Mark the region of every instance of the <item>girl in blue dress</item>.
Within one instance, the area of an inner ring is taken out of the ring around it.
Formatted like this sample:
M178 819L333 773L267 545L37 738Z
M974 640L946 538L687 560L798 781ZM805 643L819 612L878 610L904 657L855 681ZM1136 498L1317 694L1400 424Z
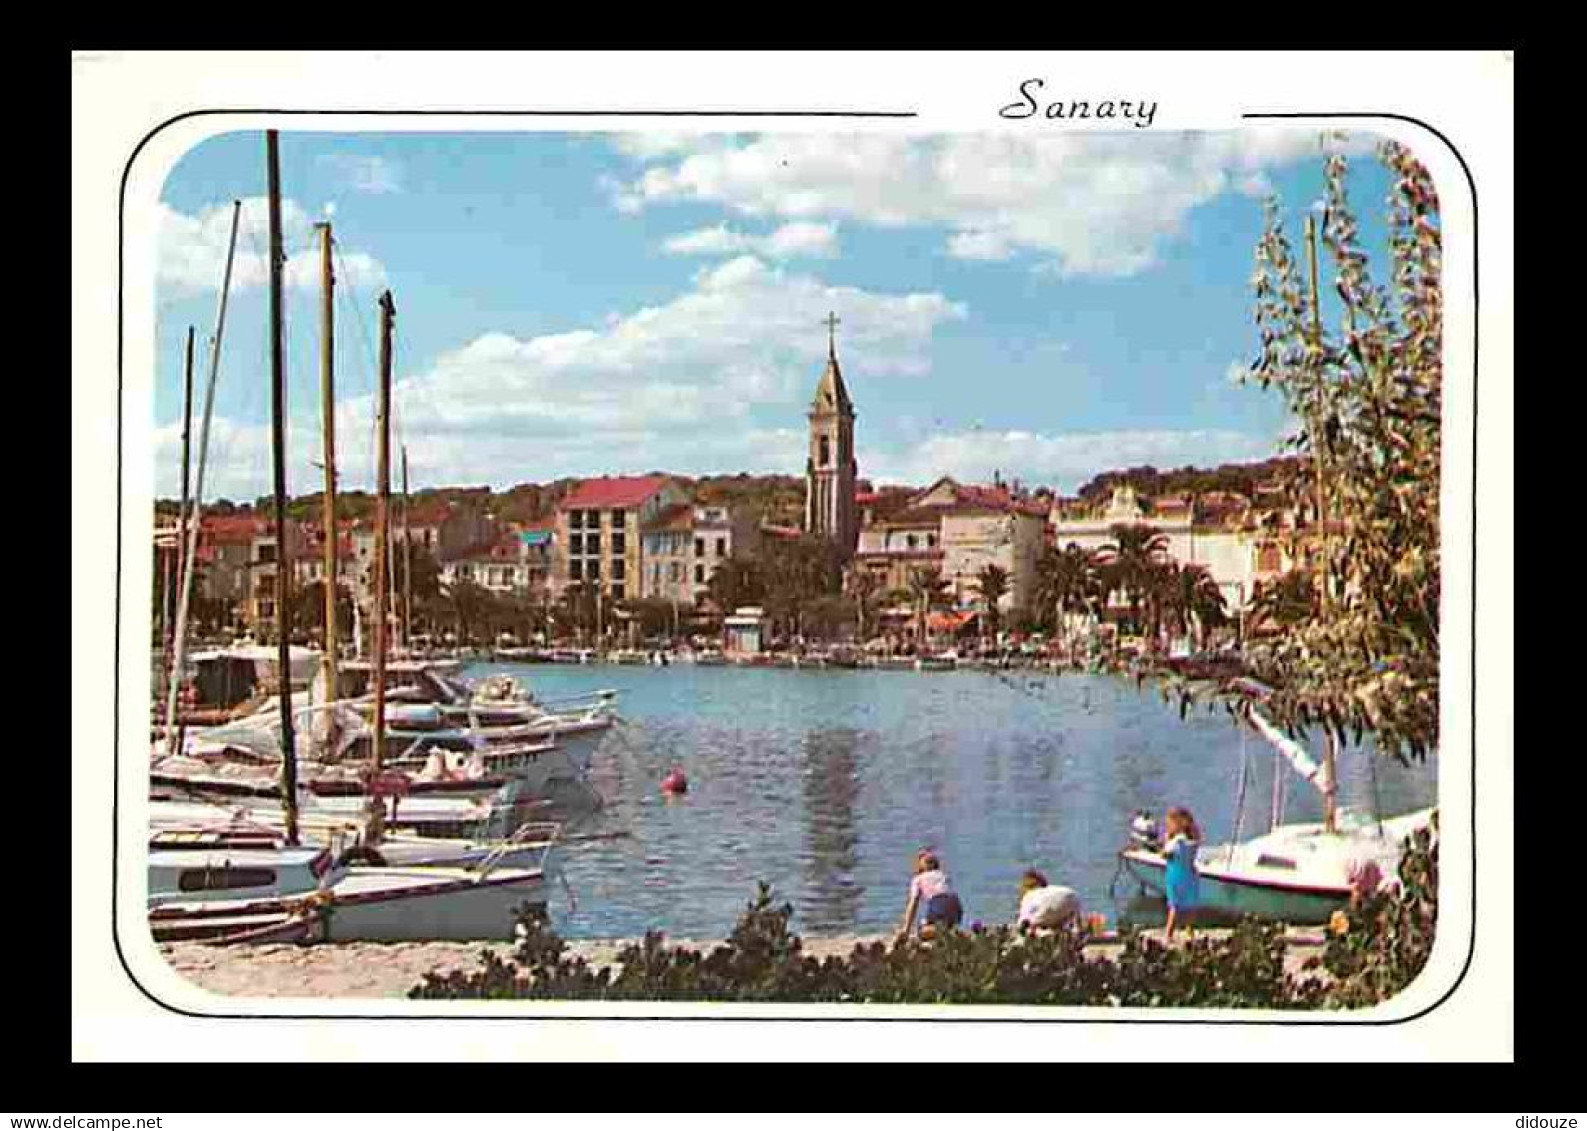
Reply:
M1175 806L1168 811L1165 821L1166 842L1162 851L1166 861L1165 889L1168 905L1165 936L1171 941L1177 925L1184 923L1188 931L1199 902L1199 879L1195 866L1196 853L1199 846L1200 834L1194 818L1187 808Z

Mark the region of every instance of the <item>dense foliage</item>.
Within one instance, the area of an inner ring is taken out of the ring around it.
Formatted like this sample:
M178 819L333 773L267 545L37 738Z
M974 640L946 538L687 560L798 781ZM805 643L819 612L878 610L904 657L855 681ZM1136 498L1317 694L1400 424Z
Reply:
M1323 518L1299 530L1293 551L1312 566L1318 587L1315 610L1248 657L1253 670L1277 690L1269 708L1289 727L1326 726L1343 741L1349 732L1372 732L1381 750L1405 760L1436 749L1439 732L1440 479L1442 348L1441 236L1436 193L1428 171L1401 145L1386 142L1379 154L1394 178L1388 217L1392 283L1374 282L1346 190L1346 159L1330 157L1321 237L1332 266L1335 326L1325 325L1321 281L1314 300L1310 265L1294 253L1274 202L1257 252L1256 317L1262 344L1249 378L1281 392L1301 427L1293 442L1315 468L1313 491Z
M1264 461L1222 464L1214 468L1185 467L1171 470L1161 470L1149 465L1105 471L1094 476L1079 488L1076 496L1089 505L1105 503L1115 488L1128 485L1146 500L1166 495L1196 495L1214 492L1227 492L1253 498L1259 486L1279 486L1291 481L1300 473L1301 461L1293 456L1282 456Z
M409 992L412 998L649 1000L829 1003L1008 1004L1297 1008L1355 1008L1392 998L1420 972L1431 949L1437 896L1436 848L1424 835L1409 844L1400 870L1402 890L1375 894L1336 918L1324 954L1304 970L1286 969L1284 930L1276 924L1246 920L1226 934L1203 933L1171 947L1142 931L1125 929L1116 958L1088 954L1091 925L1036 936L979 924L930 939L857 945L848 955L817 959L804 952L802 940L788 929L793 907L775 904L769 886L762 884L728 939L708 951L668 945L660 931L622 949L611 967L598 968L574 954L538 915L521 916L519 945L508 959L485 950L479 971L432 972Z

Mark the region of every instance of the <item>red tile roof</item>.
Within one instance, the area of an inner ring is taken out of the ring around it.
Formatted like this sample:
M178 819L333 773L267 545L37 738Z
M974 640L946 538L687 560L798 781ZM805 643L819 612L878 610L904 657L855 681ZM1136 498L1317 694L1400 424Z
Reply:
M260 534L267 532L270 524L264 519L249 515L230 515L226 516L203 516L200 539L213 543L233 544L250 542Z
M568 493L559 504L559 510L618 508L626 508L639 506L661 489L669 480L667 476L659 475L606 477L583 480Z

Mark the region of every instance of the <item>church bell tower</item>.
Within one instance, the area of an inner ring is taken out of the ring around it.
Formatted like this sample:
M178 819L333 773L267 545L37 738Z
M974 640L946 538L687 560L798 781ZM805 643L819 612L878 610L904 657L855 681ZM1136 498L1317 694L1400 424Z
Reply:
M835 329L840 319L830 313L826 322L829 332L829 359L817 385L807 418L809 422L809 446L806 477L805 530L832 540L846 559L854 552L859 535L855 503L857 464L854 455L854 410L843 381L835 350Z

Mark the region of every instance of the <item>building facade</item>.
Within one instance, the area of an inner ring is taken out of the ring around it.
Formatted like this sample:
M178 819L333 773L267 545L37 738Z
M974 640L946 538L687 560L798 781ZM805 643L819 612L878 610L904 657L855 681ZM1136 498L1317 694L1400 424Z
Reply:
M619 601L639 596L642 590L642 527L663 511L687 502L687 495L674 479L663 475L606 477L581 481L559 504L553 551L552 589L558 598L573 583L591 587L608 600Z
M1050 519L1052 542L1059 548L1074 544L1093 553L1114 541L1114 526L1143 524L1164 537L1167 557L1180 564L1204 567L1218 586L1229 614L1237 616L1248 607L1258 585L1282 575L1295 565L1288 550L1286 532L1295 529L1296 512L1273 499L1263 500L1267 505L1257 506L1243 496L1227 492L1211 492L1195 497L1171 495L1144 502L1127 483L1115 488L1106 504L1087 509L1070 500L1054 505Z
M1032 603L1046 523L1045 509L1001 487L967 486L945 477L910 498L905 506L886 517L873 520L861 529L854 567L875 577L883 590L906 589L914 569L933 568L951 589L955 605L962 609L976 608L982 603L979 576L987 566L997 566L1007 574L1008 585L998 604L1002 613L1028 609Z
M695 605L706 591L712 574L721 563L729 559L751 557L759 551L759 527L745 509L722 506L701 506L684 503L660 511L642 527L642 596Z

